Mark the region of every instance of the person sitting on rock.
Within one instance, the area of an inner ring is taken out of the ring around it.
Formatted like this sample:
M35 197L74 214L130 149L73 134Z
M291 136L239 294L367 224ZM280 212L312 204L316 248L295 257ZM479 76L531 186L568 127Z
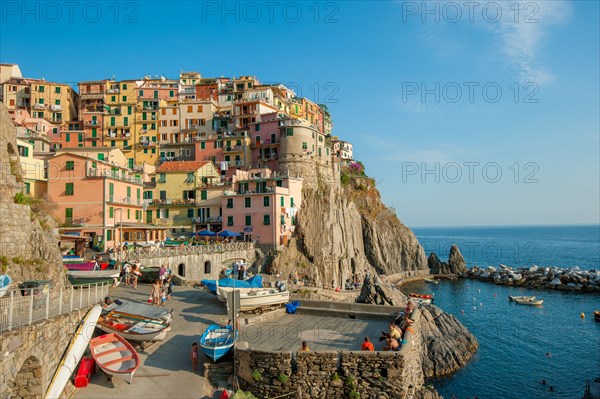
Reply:
M368 337L366 337L365 336L364 341L361 347L361 350L366 351L374 351L374 347L372 343L370 341Z
M393 322L389 324L389 336L394 339L398 339L401 338L402 334L402 330Z
M395 324L400 326L404 320L406 315L408 315L412 320L412 318L414 314L415 305L413 301L408 301L406 306L404 310L399 312L398 315L394 321Z
M400 345L396 339L389 337L387 338L386 339L386 343L383 347L383 350L386 351L391 351L389 350L395 351L399 350L400 346Z

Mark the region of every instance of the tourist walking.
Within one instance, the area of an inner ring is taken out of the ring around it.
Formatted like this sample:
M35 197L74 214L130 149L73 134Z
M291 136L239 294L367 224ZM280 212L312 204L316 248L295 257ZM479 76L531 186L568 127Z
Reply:
M128 286L131 284L131 267L128 263L126 261L123 267L122 273L125 279L125 285Z
M161 300L160 305L161 307L165 307L165 304L167 300L167 294L165 290L163 289L162 288L161 295Z
M159 279L161 287L164 284L166 272L167 270L166 265L163 264L160 268L158 274Z
M172 281L172 274L170 274L166 282L167 288L167 300L171 300L173 282Z
M141 273L137 265L134 264L132 267L132 272L131 270L132 278L132 284L134 289L137 289L137 285L139 276L141 276Z
M151 293L150 294L150 298L152 302L153 306L160 306L161 294L160 282L157 280L155 280L152 285Z

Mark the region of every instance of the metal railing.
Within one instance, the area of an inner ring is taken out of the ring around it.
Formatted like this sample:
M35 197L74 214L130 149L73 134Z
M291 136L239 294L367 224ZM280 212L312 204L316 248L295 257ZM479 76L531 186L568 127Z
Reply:
M51 287L24 288L12 290L0 299L0 331L10 330L44 320L98 303L108 295L109 283L95 283L91 284Z
M126 252L124 256L124 260L131 260L153 258L176 256L184 255L207 254L220 253L228 251L250 250L254 250L254 243L250 242L236 242L232 243L221 243L201 245L195 246L185 245L181 247L144 248L139 248Z

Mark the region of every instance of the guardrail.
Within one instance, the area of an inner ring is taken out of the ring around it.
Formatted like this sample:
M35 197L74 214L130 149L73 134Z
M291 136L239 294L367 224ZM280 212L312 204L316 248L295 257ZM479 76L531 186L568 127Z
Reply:
M142 248L136 249L126 252L123 259L129 261L139 259L155 258L186 255L205 254L221 253L227 251L254 250L254 243L250 242L241 242L239 243L229 243L215 244L199 245L195 246L185 245L181 247Z
M44 320L98 303L107 296L110 284L106 283L89 284L54 287L44 287L13 289L0 299L0 331L10 330Z

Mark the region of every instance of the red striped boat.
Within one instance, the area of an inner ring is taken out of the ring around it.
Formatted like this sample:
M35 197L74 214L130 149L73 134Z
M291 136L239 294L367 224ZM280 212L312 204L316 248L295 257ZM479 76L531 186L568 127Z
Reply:
M64 265L68 270L73 271L92 271L94 267L95 263L93 262L84 262L86 263L82 263L64 264ZM100 265L100 269L103 270L107 269L109 265L108 263L101 263Z
M431 294L425 294L409 293L409 296L413 298L428 299L432 299L433 297L433 295Z

